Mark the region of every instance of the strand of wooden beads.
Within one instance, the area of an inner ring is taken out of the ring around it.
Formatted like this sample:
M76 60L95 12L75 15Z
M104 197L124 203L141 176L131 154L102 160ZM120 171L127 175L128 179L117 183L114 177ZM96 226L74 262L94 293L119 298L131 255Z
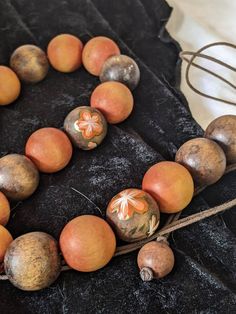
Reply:
M47 55L38 47L34 45L23 45L16 49L11 56L10 63L11 69L4 66L0 66L0 106L8 105L16 100L20 93L21 85L20 80L27 83L38 83L46 77L49 67L49 63L58 71L68 73L75 71L83 64L86 70L93 75L100 76L101 83L94 91L91 96L90 106L80 106L71 111L64 120L64 132L55 128L48 127L37 130L32 134L27 141L25 149L25 156L17 154L6 155L0 159L0 211L0 263L3 271L3 260L5 255L5 272L9 274L9 270L16 256L15 251L21 244L25 249L23 255L17 254L27 266L24 270L20 262L14 267L11 282L21 289L30 290L37 290L49 285L58 275L60 271L58 253L54 240L48 235L40 232L28 234L18 238L14 241L6 254L7 249L13 240L11 234L2 226L7 224L10 216L10 206L6 196L11 200L21 201L29 197L36 190L39 183L39 172L52 173L59 171L67 166L72 156L72 143L77 147L84 150L90 150L96 148L105 138L107 131L107 121L112 124L122 122L131 114L133 107L133 97L131 91L139 84L140 74L139 69L135 61L131 58L121 54L119 49L115 42L106 37L94 37L84 46L78 37L68 34L57 35L50 42L47 49ZM28 248L33 242L38 248L38 252L47 262L49 273L34 282L25 282L24 271L26 271L35 276L40 269L41 264L34 265L35 272L30 267L32 253ZM115 236L107 223L98 217L88 216L85 220L89 225L94 220L98 220L98 231L104 233L109 231L114 242L108 250L108 261L112 256L115 249ZM45 250L45 244L51 244L51 249ZM106 247L105 241L100 241L102 247ZM100 261L96 267L102 267ZM53 261L48 255L54 256ZM87 237L84 230L84 239Z
M228 129L224 128L224 122L216 120L205 135L221 144L225 152L212 140L198 138L185 143L176 154L176 162L161 162L151 167L145 175L143 181L143 189L127 189L114 196L107 208L107 221L92 215L77 216L65 226L60 236L60 246L64 259L71 268L85 272L97 270L105 266L114 255L116 247L116 238L113 231L122 239L128 242L135 242L134 246L140 245L140 241L150 241L158 227L160 219L160 212L171 213L178 213L188 205L194 195L194 182L208 185L217 181L225 171L227 157L228 162L235 162L235 146L232 138L235 138L235 116L226 116L221 119L227 119ZM100 144L106 135L108 123L118 123L124 121L133 110L133 97L130 91L136 87L139 81L140 73L137 65L133 59L120 54L119 48L111 39L104 37L95 37L84 46L76 36L64 34L52 39L48 46L48 58L51 64L56 70L67 73L77 70L82 63L89 73L99 76L102 83L91 93L90 106L77 107L68 114L64 122L65 133L55 128L45 128L35 131L28 139L25 149L26 156L14 154L5 156L0 159L1 190L4 210L7 215L2 220L5 225L9 218L10 206L5 196L14 200L22 200L30 196L37 188L39 181L39 172L54 173L64 168L70 161L72 154L72 143L81 149L92 150ZM32 232L21 236L14 240L5 228L1 226L0 231L3 235L0 245L0 262L4 261L4 269L8 279L18 288L29 291L42 289L53 283L61 273L61 262L56 240L48 234L41 232ZM38 47L31 45L25 45L16 49L11 58L10 64L21 80L31 83L39 82L46 77L49 66L45 53ZM0 105L6 105L15 100L19 94L20 87L18 78L11 70L4 67L2 77L0 67L0 82L4 82L3 78L9 75L9 81L4 87ZM171 249L162 241L160 245L152 247L156 255L164 258L157 266L169 259L172 266L167 269L153 268L153 277L167 275L173 266L174 258ZM140 262L139 266L146 269L140 273L144 279L152 278L149 268ZM145 256L150 250L144 246L139 261L146 261ZM9 82L15 85L11 93ZM225 142L220 140L223 131ZM41 270L47 265L47 272ZM211 159L206 163L206 155ZM190 162L193 158L195 163Z

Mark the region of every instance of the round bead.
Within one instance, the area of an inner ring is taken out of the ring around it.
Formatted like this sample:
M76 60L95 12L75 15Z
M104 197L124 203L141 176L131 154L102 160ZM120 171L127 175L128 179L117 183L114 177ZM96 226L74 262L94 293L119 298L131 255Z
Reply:
M174 266L174 262L175 260L174 255L172 250L167 243L163 242L151 241L143 246L140 250L138 254L137 260L138 264L140 270L144 269L145 267L151 269L153 274L154 278L159 279L164 277L169 274L172 270Z
M10 154L0 158L0 190L9 198L13 200L23 200L27 198L33 194L37 187L39 182L39 174L37 169L35 165L31 161L31 160L26 157L22 155L16 154Z
M0 193L0 225L6 226L5 225L8 223L10 215L10 205L7 198L6 197L1 191Z
M131 242L143 239L148 237L152 235L158 227L160 218L159 208L155 200L147 193L139 189L132 188L124 190L113 197L109 204L107 208L106 215L108 221L115 231L119 238L127 242Z
M136 62L131 58L125 55L117 55L109 58L104 62L100 75L100 80L101 82L112 81L116 81L120 82L124 84L131 90L135 89L139 82L140 78L140 71L138 66Z
M74 145L84 150L90 150L97 147L101 143L105 137L107 133L107 123L104 117L101 112L95 109L88 106L81 106L76 108L69 113L65 119L64 124L64 128Z
M82 61L85 68L88 72L98 77L100 73L103 65L106 60L111 56L120 54L120 52L119 48L116 43L112 40L106 37L100 36L92 38L88 41L84 47L82 55Z
M190 202L193 196L194 191L194 187L193 180L188 170L184 167L177 163L170 161L163 161L154 165L145 173L142 184L142 189L151 194L160 206L160 211L166 213L175 213L180 211L184 209Z
M82 55L83 45L79 38L75 36L68 34L60 34L52 39L49 44L47 50L48 57L51 64L56 70L67 73L72 72L76 70L81 66L82 60Z
M225 115L217 118L210 123L207 128L205 133L205 137L212 140L216 141L221 147L224 151L226 156L227 162L227 163L231 164L232 163L236 163L236 115Z
M8 105L15 101L18 97L20 93L21 87L21 85L19 80L16 74L9 68L5 66L0 66L0 106Z
M128 88L124 84L113 81L105 82L97 86L93 93L92 92L90 103L93 108L96 108L102 112L109 123L114 124L119 123L125 120L131 113L133 109L133 102L134 102L132 94Z
M7 249L4 260L4 268L10 282L19 289L29 291L36 291L50 286L59 276L61 269L61 262L58 249L58 245L55 239L49 235L43 232L32 232L23 235L14 240Z
M200 185L210 185L214 183L220 179L224 173L226 166L226 158L224 153L220 146L213 141L205 138L196 138L188 141L182 145L179 149L176 154L175 160L187 168L191 174L195 182Z
M71 220L64 228L60 236L60 245L63 256L68 265L72 268L79 271L86 272L95 271L105 266L110 261L114 254L116 246L116 241L115 236L111 228L106 221L98 217L91 215L82 215Z
M25 151L26 156L30 158L41 172L49 173L53 173L58 171L64 168L69 162L72 156L72 146L70 141L66 134L62 131L58 129L54 128L43 128L34 132L29 138L26 144Z
M10 59L10 66L16 73L21 80L30 83L36 83L42 81L46 76L48 72L49 66L48 61L46 55L43 50L38 47L34 45L24 45L17 48L13 53Z
M7 229L1 225L0 226L0 274L1 272L1 263L3 262L6 251L10 244L13 240L12 236L11 235Z

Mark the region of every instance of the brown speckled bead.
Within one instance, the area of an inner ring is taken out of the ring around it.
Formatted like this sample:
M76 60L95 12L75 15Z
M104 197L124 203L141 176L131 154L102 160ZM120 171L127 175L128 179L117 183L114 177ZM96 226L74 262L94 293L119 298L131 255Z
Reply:
M226 156L227 162L228 164L236 163L236 115L225 115L217 118L210 123L207 128L204 136L209 139L216 141L221 147L224 151Z
M152 235L156 230L159 224L160 219L159 208L156 202L151 195L144 191L137 189L132 188L124 190L113 197L109 204L107 208L106 214L107 220L114 230L119 238L123 240L128 242L132 242L146 238Z
M21 80L30 83L36 83L44 79L48 72L49 66L48 60L43 50L38 47L34 45L24 45L17 48L13 53L10 59L10 66L16 73Z
M39 174L37 169L35 165L31 161L31 160L26 157L22 155L16 154L10 154L0 158L0 190L9 198L13 200L22 200L28 198L32 194L33 194L37 187L39 182Z
M224 153L220 146L213 141L205 138L195 138L184 143L179 149L176 154L175 160L187 168L191 174L195 182L201 185L209 185L214 183L220 179L224 172L226 167L226 158Z
M107 123L104 117L100 111L96 109L89 106L81 106L76 108L69 113L65 119L64 124L64 128L69 137L74 145L84 150L90 150L97 147L101 143L105 137L107 133Z
M103 65L102 70L100 74L100 80L101 82L112 81L116 81L120 82L124 84L131 90L135 89L137 86L139 82L140 78L140 71L138 66L136 62L131 58L125 55L116 55L107 59Z
M25 234L15 239L8 248L4 260L4 266L5 272L8 278L13 285L22 290L31 291L39 290L49 286L56 280L60 273L61 269L61 262L58 249L58 245L55 239L49 235L43 232L30 232L32 233Z
M151 241L143 246L140 250L138 254L137 261L140 271L144 270L145 272L145 268L147 268L151 270L153 278L159 279L164 277L169 274L172 270L173 269L175 260L174 255L172 250L167 243L162 241L160 242L155 241ZM150 279L146 280L142 278L145 281L149 281ZM142 277L141 273L140 272L141 277Z

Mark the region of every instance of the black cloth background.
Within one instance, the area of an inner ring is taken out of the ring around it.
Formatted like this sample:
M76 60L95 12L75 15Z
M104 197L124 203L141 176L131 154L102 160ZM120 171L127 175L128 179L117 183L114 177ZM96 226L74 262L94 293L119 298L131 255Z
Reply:
M74 217L85 213L99 215L95 207L80 195L74 192L71 188L75 188L87 196L105 212L106 206L113 195L127 187L141 187L142 176L151 165L163 159L172 160L178 147L187 140L202 135L203 131L192 117L186 102L176 87L175 75L179 48L164 30L164 25L170 14L171 10L163 0L125 0L121 1L97 0L48 0L0 0L0 64L8 64L10 55L15 48L22 44L33 43L44 49L51 38L60 33L71 33L78 36L85 42L93 36L104 35L113 38L119 45L122 52L134 58L140 66L141 74L140 84L134 92L135 108L130 118L120 125L110 126L107 138L97 149L87 152L75 149L72 160L67 168L57 174L49 175L42 174L38 190L32 197L18 205L13 211L8 228L15 237L27 232L39 230L50 233L57 239L64 225ZM236 240L235 213L230 210L223 214L203 221L173 233L170 238L170 243L175 252L176 262L173 272L162 280L144 283L140 280L136 260L136 252L115 258L102 270L93 273L63 272L53 286L38 292L26 292L18 290L7 281L0 282L0 314L21 313L156 313L236 313L236 307L236 250L235 246ZM23 85L22 93L19 99L12 105L0 108L0 157L9 152L23 153L26 140L33 131L39 128L49 126L61 128L65 117L69 111L79 105L88 105L91 92L99 82L97 78L93 77L82 68L71 74L62 74L51 69L46 79L37 85ZM183 213L182 217L221 203L236 197L236 186L235 173L231 173L196 197Z

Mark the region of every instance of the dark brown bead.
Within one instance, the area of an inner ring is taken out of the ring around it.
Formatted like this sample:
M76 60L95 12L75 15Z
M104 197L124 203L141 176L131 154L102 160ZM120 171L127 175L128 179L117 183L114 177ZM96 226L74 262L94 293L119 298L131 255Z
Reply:
M24 45L17 48L13 53L10 59L10 66L16 73L21 80L30 83L36 83L44 79L48 72L49 66L48 60L46 55L43 50L38 47L34 45Z
M139 82L140 78L140 71L138 66L136 62L131 58L125 55L115 55L117 56L113 56L106 60L102 68L102 70L100 74L100 80L101 82L112 81L117 81L124 84L131 90L135 89Z
M5 156L0 159L0 190L9 198L13 200L22 200L28 198L32 194L33 194L37 187L39 182L39 174L36 166L32 163L30 159L22 155L16 154L10 154Z
M226 158L224 153L220 146L213 141L205 138L195 138L184 143L179 149L176 154L175 160L187 168L191 174L195 182L200 185L209 185L214 183L220 179L224 173L226 166Z
M8 278L13 285L20 289L28 291L34 291L42 289L49 286L56 280L60 273L61 269L61 262L59 254L58 245L55 239L49 235L43 232L33 232L26 234L19 237L12 242L8 248L4 260L4 266L5 272Z
M217 118L210 123L207 128L204 136L209 139L216 141L221 147L224 151L226 156L227 162L228 164L236 163L236 115L225 115Z

